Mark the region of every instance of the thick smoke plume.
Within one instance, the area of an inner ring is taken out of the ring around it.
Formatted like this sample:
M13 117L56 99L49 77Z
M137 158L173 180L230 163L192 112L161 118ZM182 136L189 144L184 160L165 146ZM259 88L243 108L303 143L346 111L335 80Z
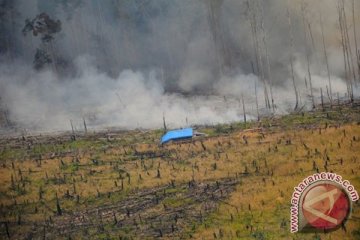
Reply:
M360 72L357 72L356 39L360 42L359 33L352 30L360 25L360 2L349 0L344 1L354 77L348 75L345 68L338 8L343 1L277 0L256 0L252 1L238 0L90 0L55 1L39 0L0 0L0 102L3 126L42 131L69 130L71 120L77 129L82 128L83 118L93 129L113 126L130 129L139 128L161 128L164 115L170 128L181 127L196 124L212 124L242 120L242 97L245 103L248 117L256 119L256 99L262 114L288 112L294 108L295 101L294 84L299 94L299 107L311 108L311 93L307 61L310 66L312 90L315 102L319 103L321 87L325 100L329 99L329 74L331 83L332 98L348 94L349 80L354 83L354 96L358 94L357 84ZM24 26L33 31L32 20L39 15L58 25L57 29L48 37L23 34ZM270 107L266 105L266 95L271 93L274 104ZM36 60L44 56L46 60L39 65ZM324 42L322 37L321 22L323 26Z

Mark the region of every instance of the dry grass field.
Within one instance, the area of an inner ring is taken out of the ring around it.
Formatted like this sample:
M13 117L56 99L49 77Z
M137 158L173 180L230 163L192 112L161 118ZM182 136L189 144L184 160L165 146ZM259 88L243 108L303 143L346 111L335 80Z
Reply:
M289 228L290 200L293 189L303 178L318 171L332 171L341 175L360 190L360 110L358 106L350 108L343 106L325 110L292 114L275 118L265 118L258 122L211 126L202 126L197 129L209 135L186 142L174 143L158 146L162 131L119 131L83 134L78 133L73 140L70 134L10 137L1 137L0 142L0 216L1 220L0 239L152 239L156 238L171 239L360 239L360 203L354 203L352 217L346 224L346 228L331 233L291 234Z

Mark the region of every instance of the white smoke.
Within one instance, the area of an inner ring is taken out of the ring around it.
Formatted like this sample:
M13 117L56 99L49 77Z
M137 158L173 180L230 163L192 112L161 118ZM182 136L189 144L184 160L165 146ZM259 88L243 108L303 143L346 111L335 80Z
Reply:
M243 117L241 98L245 99L247 118L256 118L256 96L261 114L270 112L265 107L263 83L253 72L250 64L255 62L253 45L245 0L224 0L217 16L221 35L228 48L233 70L219 75L215 74L219 59L210 26L206 1L178 0L171 4L166 0L148 2L144 10L140 0L124 1L122 5L109 0L99 1L64 1L68 4L53 3L43 0L18 0L15 5L17 13L10 43L14 43L10 59L4 55L0 64L0 105L9 111L9 117L18 127L39 131L70 130L70 119L79 131L85 118L89 128L103 128L113 126L130 129L139 128L161 128L164 114L169 128L182 127L194 124L211 124L241 121ZM294 54L294 68L296 85L300 93L300 106L310 107L308 74L301 11L301 0L295 0L289 5L293 26L295 49L291 52L285 0L258 1L263 7L264 26L267 36L273 86L272 90L277 113L286 113L294 108L295 101L289 59ZM336 1L330 3L324 0L314 1L304 0L307 5L307 17L312 26L313 42L309 41L313 91L318 104L321 90L327 98L328 75L325 63L319 24L319 13L322 12L329 60L333 97L338 93L342 98L347 90L344 78L344 66L337 22ZM34 71L31 66L35 50L39 44L39 39L29 35L25 37L20 34L26 18L32 18L42 12L47 12L52 18L62 20L62 32L54 37L54 52L68 61L72 67L71 74L61 77L50 70ZM352 4L346 0L349 17ZM355 9L360 13L358 1ZM356 88L354 93L358 96L360 91ZM360 25L358 16L355 21Z
M6 89L2 93L10 112L10 116L20 128L45 131L64 130L70 130L70 119L78 130L83 129L83 118L87 121L88 127L95 129L114 126L127 129L142 128L161 128L164 114L169 128L184 127L195 124L212 124L242 121L243 113L241 97L244 97L248 119L255 118L256 114L255 95L255 85L257 85L258 100L260 107L263 106L263 89L256 75L239 74L233 77L224 77L215 83L216 94L207 96L201 95L184 96L179 94L166 92L159 73L155 71L142 72L131 70L124 70L115 79L96 69L88 56L78 58L75 62L79 73L76 77L67 79L59 79L50 71L36 72L31 68L21 64L1 69L0 84L1 89ZM273 88L275 101L280 104L277 108L277 113L284 113L293 107L294 99L291 84ZM326 76L314 75L313 80L314 92L326 85L328 80ZM346 93L346 85L340 78L332 77L333 89L342 94ZM302 92L304 106L306 103L306 92Z
M71 79L58 79L51 71L37 72L28 67L21 68L8 66L7 70L2 69L4 74L0 76L1 89L7 89L3 93L3 98L6 99L7 107L12 110L9 116L21 127L46 131L61 130L70 130L70 119L78 129L82 128L82 122L84 117L90 127L107 127L114 126L126 128L159 128L163 125L162 118L164 114L169 127L180 127L192 124L213 124L227 122L238 121L242 114L238 105L227 108L221 107L225 104L223 99L215 96L198 96L186 97L173 93L166 93L157 73L153 71L142 73L138 71L123 70L117 78L112 78L94 68L88 57L82 57L76 60L76 66L80 71L79 75Z

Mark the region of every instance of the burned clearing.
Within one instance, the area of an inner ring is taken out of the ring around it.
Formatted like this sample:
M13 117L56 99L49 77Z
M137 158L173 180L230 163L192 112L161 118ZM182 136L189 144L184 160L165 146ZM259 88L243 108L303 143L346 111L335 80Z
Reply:
M358 196L360 189L360 31L360 0L115 0L56 0L0 0L0 239L120 239L286 239L301 240L360 239L360 212ZM334 177L323 181L298 183L313 174ZM298 198L292 199L295 185Z
M352 215L345 228L328 234L290 234L289 229L290 198L294 187L307 175L321 171L335 172L350 180L356 189L360 189L359 166L360 145L359 106L355 104L351 106L327 107L310 112L297 113L275 118L263 118L260 122L237 123L225 125L199 127L206 135L192 140L158 145L163 131L119 131L91 133L77 133L75 138L70 134L6 137L1 138L0 198L1 206L1 239L51 239L55 237L65 239L189 239L274 239L281 238L312 239L317 236L323 239L332 239L345 236L349 239L356 239L359 235L359 205L355 202Z

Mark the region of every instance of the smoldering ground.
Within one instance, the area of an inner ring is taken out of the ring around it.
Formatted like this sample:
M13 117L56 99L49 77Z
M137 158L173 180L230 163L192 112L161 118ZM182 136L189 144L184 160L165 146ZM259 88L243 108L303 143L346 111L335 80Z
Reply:
M288 1L283 0L255 1L256 17L260 43L266 36L266 46L261 43L260 52L263 74L256 63L251 23L251 12L246 0L222 0L194 1L190 0L116 1L69 1L21 0L11 1L3 0L1 6L0 43L1 47L0 92L2 109L6 109L9 119L20 128L48 131L70 129L70 119L79 130L84 118L91 127L117 126L130 129L137 128L158 128L162 126L162 118L164 114L169 127L181 127L193 124L212 124L242 120L243 113L241 100L243 96L249 118L256 118L256 93L261 114L273 111L265 108L264 95L264 79L271 84L276 113L284 113L293 109L295 100L289 59L293 60L294 79L299 92L300 105L310 106L310 91L307 64L307 53L309 57L313 93L316 103L320 102L320 87L326 93L329 81L320 28L321 13L333 95L344 96L347 92L347 76L345 71L337 11L339 1ZM61 21L61 31L55 35L51 47L53 57L62 61L54 70L52 63L40 70L33 70L34 54L41 44L40 38L29 34L23 36L21 32L26 19L30 19L45 11L51 18ZM355 59L353 28L359 21L360 3L355 1L355 25L352 21L352 0L345 0L345 8L349 22L350 42ZM291 19L291 26L289 30L287 8ZM359 92L354 85L355 95ZM264 54L268 50L268 60ZM294 40L292 45L290 31ZM266 66L267 61L271 75Z
M113 78L93 67L88 58L82 57L75 61L76 68L82 71L73 78L59 80L52 71L36 72L29 67L15 68L11 66L7 66L7 74L2 76L1 87L6 89L2 96L6 101L7 106L10 110L10 118L26 128L48 130L62 130L70 128L70 119L76 125L82 127L83 117L93 127L117 126L127 128L158 128L162 126L164 114L169 127L179 127L191 124L213 124L221 122L238 121L242 115L241 104L233 99L224 100L222 96L186 96L176 93L166 93L163 84L159 79L159 74L155 71L144 72L128 70L122 71L117 78ZM258 81L255 76L240 78L237 83L244 80ZM251 99L251 95L246 95L247 99ZM248 83L244 81L243 85Z

